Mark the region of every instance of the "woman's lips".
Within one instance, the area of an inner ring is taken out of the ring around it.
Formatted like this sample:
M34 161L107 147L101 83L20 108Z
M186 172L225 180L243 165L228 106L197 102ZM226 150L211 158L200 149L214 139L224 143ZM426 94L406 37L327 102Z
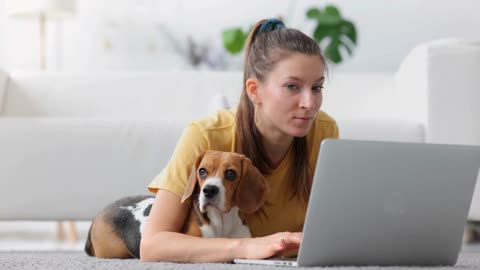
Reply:
M306 123L310 122L313 118L314 117L294 117L294 121L302 123Z
M309 117L294 117L297 119L307 120L311 120L313 118Z

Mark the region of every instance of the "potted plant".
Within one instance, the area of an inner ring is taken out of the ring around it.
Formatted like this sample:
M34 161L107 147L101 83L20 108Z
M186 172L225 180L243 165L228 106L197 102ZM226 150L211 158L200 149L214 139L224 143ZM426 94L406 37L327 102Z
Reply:
M323 50L326 57L335 64L341 63L343 59L340 51L342 47L347 51L349 55L353 55L353 50L357 43L357 32L354 23L342 17L338 8L332 5L328 5L324 9L310 8L306 13L306 18L316 21L316 26L313 32L312 37L315 41L319 43L321 47L325 47ZM239 27L224 30L222 34L223 43L226 50L233 55L240 53L243 49L247 37L250 30L245 31Z

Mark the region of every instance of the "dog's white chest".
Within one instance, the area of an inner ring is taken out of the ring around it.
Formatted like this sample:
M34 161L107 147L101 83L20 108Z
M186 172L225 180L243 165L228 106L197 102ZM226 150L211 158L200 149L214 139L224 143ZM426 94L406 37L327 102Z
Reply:
M210 224L206 225L202 225L200 228L204 238L214 238L218 237L235 238L247 238L251 237L250 231L247 226L243 225L241 220L238 214L238 208L234 206L231 211L225 214L215 211L208 211L207 215L210 220Z

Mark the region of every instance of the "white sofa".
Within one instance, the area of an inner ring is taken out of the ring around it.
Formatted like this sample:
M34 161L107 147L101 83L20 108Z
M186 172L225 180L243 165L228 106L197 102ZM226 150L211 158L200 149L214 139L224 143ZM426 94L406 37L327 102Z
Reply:
M108 203L122 196L137 194L148 194L147 185L160 171L167 162L184 127L188 122L204 116L227 103L235 105L240 94L242 74L238 72L179 71L175 72L162 72L68 73L0 72L0 220L89 220ZM405 72L409 67L404 66L396 73L339 73L332 71L326 84L323 109L337 119L342 138L396 141L425 142L426 127L428 122L426 97L431 80L441 87L444 78L428 72L420 77L426 84L417 85L419 73ZM397 87L406 80L416 87L417 92L404 96L404 90ZM472 209L471 216L480 217L480 201ZM467 85L475 82L463 82Z

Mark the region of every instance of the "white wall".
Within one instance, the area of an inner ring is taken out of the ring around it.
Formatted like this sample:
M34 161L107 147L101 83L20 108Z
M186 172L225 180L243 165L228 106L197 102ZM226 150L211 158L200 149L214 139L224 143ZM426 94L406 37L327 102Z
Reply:
M77 0L77 12L75 17L63 22L47 22L47 39L48 55L47 60L49 69L78 70L116 70L125 69L148 70L159 70L192 68L185 56L185 51L187 36L191 36L196 42L209 45L215 49L210 58L229 57L222 48L220 37L222 29L235 26L242 26L246 28L261 18L282 15L286 20L287 26L299 28L310 35L313 29L313 22L307 21L304 14L309 7L316 6L322 7L327 2L308 0L264 0L260 1L250 0L179 0L175 1L159 0ZM452 37L480 40L480 17L476 13L480 8L480 0L463 0L443 2L432 0L413 0L393 1L371 0L367 1L349 0L328 1L338 5L344 16L355 22L359 33L359 43L354 56L335 68L340 70L353 71L395 71L401 60L416 44L433 39ZM11 69L36 69L38 65L38 24L34 21L24 21L6 17L3 5L4 0L0 0L0 67ZM229 67L240 67L241 56L228 60ZM179 43L174 43L169 40L162 29L167 29Z

